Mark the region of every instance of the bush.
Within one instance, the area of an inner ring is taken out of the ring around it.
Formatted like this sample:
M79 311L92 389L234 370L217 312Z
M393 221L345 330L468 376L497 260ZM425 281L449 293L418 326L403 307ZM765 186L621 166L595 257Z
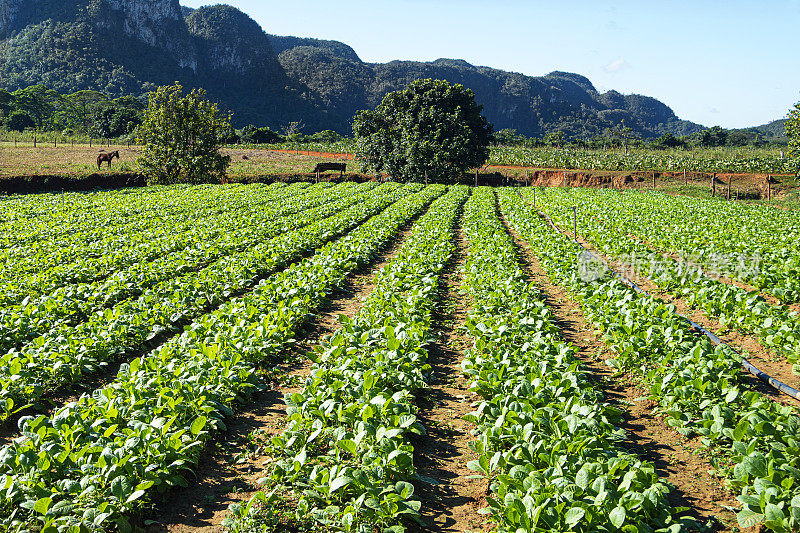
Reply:
M21 132L29 128L35 128L35 123L34 119L24 112L18 111L13 111L10 115L6 122L7 127L9 130Z
M205 99L205 90L196 89L184 96L180 83L161 87L149 94L149 101L142 124L137 131L138 142L144 146L138 161L149 184L155 184L220 182L225 179L230 157L219 152L225 138L230 132L230 116L221 116L217 104Z

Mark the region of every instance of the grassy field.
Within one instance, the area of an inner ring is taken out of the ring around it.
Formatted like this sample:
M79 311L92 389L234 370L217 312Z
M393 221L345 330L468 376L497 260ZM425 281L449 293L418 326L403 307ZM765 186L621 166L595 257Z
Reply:
M108 152L119 150L121 159L113 161L111 170L115 172L140 172L136 160L141 150L139 146L113 145L101 147L84 145L68 146L39 145L35 148L31 145L14 147L12 143L4 143L0 152L0 179L21 176L38 176L65 175L73 177L88 176L98 172L96 159L101 150ZM231 165L229 173L233 180L270 176L277 176L291 174L310 174L316 163L331 160L327 158L293 154L286 154L260 149L225 149L224 152L231 156ZM99 172L109 172L105 162Z

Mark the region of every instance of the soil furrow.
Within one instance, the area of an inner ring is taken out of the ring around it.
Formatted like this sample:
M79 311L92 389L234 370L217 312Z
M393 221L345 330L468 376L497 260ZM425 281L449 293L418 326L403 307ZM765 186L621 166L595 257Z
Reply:
M191 531L212 532L223 532L222 521L227 515L228 505L247 501L262 488L259 481L263 474L262 464L265 458L262 445L282 430L285 422L285 395L300 391L312 365L306 355L320 342L339 328L338 314L354 317L361 308L364 299L374 286L375 274L395 257L419 214L397 234L371 262L359 268L348 276L342 285L331 293L327 302L297 335L298 340L287 352L285 361L279 365L282 377L270 390L255 395L245 410L238 413L228 421L228 432L215 441L201 459L197 469L197 479L190 480L189 487L168 492L162 502L157 503L153 512L149 514L149 531L179 533Z
M701 454L699 439L687 439L667 426L660 417L652 413L653 402L645 399L647 392L641 389L632 375L617 373L604 362L613 355L602 341L600 334L585 317L580 307L565 290L551 282L530 247L509 225L502 216L502 221L517 247L524 269L542 293L545 303L552 312L554 323L561 329L562 335L575 349L575 355L582 360L590 377L609 403L624 411L625 415L622 427L628 434L624 447L641 458L654 464L660 478L675 487L668 497L674 507L689 507L688 514L703 523L710 522L715 530L728 531L736 525L735 515L725 507L739 508L739 504L724 487L722 479L711 474L714 468Z
M421 408L418 416L428 434L413 438L414 462L418 472L426 482L416 484L416 494L422 502L422 514L428 530L455 533L485 531L492 528L487 517L477 512L487 506L488 481L481 479L469 479L475 473L467 468L467 463L477 457L468 446L474 438L470 432L475 426L462 418L473 410L472 403L478 397L468 390L469 383L461 369L464 351L472 346L464 330L470 298L459 290L463 276L462 269L467 255L465 235L459 227L452 236L455 250L440 278L433 319L437 340L428 346L429 363L433 371L430 389L420 393L416 404Z

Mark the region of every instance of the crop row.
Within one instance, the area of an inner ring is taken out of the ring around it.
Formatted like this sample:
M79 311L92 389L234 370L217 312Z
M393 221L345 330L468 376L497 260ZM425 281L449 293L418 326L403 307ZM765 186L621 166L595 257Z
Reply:
M777 173L795 173L795 168L791 160L755 154L748 154L740 156L723 155L710 157L684 152L635 152L625 155L621 153L595 150L565 149L535 149L503 146L492 149L490 161L495 164L564 169L584 169L630 171L662 170L677 172L685 170L695 172Z
M302 391L287 396L287 426L281 435L272 438L271 451L274 458L268 476L274 491L255 497L248 506L236 508L227 522L230 530L243 531L255 523L273 523L281 517L273 499L291 500L299 522L346 531L404 531L404 522L419 518L420 502L413 498L414 487L410 482L418 479L413 464L413 447L408 440L409 434L424 434L424 428L416 419L413 393L427 387L431 370L424 345L430 340L431 318L438 278L453 250L452 231L458 211L469 193L466 187L456 187L434 203L418 222L396 256L377 276L376 283L359 313L351 320L341 316L342 327L316 351L316 361Z
M720 201L655 194L619 194L612 191L583 191L575 191L570 195L580 199L588 214L599 216L623 235L634 235L662 251L669 252L695 264L702 265L705 270L752 284L786 302L800 300L800 252L795 245L800 238L800 219L795 212Z
M727 478L743 506L737 516L743 528L761 524L773 531L787 533L800 528L800 418L792 407L780 405L749 389L742 377L741 358L723 345L714 347L708 339L695 333L688 322L675 313L675 306L637 292L607 273L587 282L579 271L580 249L572 240L546 226L535 211L526 206L516 192L506 190L501 193L501 207L513 227L531 245L551 279L569 291L580 303L586 317L604 333L604 341L612 347L617 356L609 362L640 377L669 425L685 435L700 434L702 444L710 449L709 457L720 474Z
M257 366L273 362L284 345L291 342L298 326L323 302L327 293L358 265L366 262L408 220L443 190L435 187L413 195L422 187L413 184L394 192L403 199L341 239L324 246L312 256L259 283L252 292L228 302L218 310L197 320L182 334L150 354L123 366L113 383L58 410L51 418L42 416L20 420L22 436L0 451L0 483L5 495L0 502L0 513L5 527L54 533L57 527L81 527L99 531L115 525L124 532L130 530L130 519L148 498L175 485L187 485L185 475L193 469L205 443L216 433L225 429L224 419L232 415L236 404L264 386L257 375ZM375 210L365 202L361 207L363 217Z
M668 486L658 479L654 466L625 451L620 444L626 434L618 428L622 413L604 402L602 394L591 385L571 346L564 342L540 291L524 278L512 240L497 217L494 192L478 188L466 205L463 224L469 246L464 285L475 303L465 326L476 342L466 356L462 366L472 380L470 389L482 398L475 412L465 418L477 424L479 439L471 444L478 457L468 465L491 480L489 507L500 532L535 531L668 531L682 526L667 500Z
M211 238L221 230L214 224L216 217L232 221L246 219L251 212L257 212L265 202L276 203L274 198L262 200L257 195L243 198L236 204L224 207L199 208L189 205L179 218L160 223L158 217L145 222L150 227L135 234L125 234L109 238L97 227L92 228L95 242L89 246L73 245L68 242L59 242L61 248L49 255L35 249L26 256L25 267L9 263L4 266L0 279L5 281L3 291L0 295L0 304L5 305L21 301L26 296L44 294L65 284L89 282L102 279L119 269L143 261L149 261L190 245L195 234L208 233Z
M113 243L119 243L120 239L130 236L137 242L141 240L139 235L156 227L166 228L171 225L185 223L187 215L199 210L207 214L224 213L253 203L243 186L226 190L222 188L214 190L186 191L179 188L167 196L168 190L161 195L143 193L141 197L134 200L145 208L140 212L126 212L123 206L131 204L130 195L98 195L93 204L84 208L78 207L62 212L58 211L6 228L5 239L15 241L0 250L0 257L17 271L28 271L31 257L39 261L39 266L48 268L68 261L74 255L73 248L78 248L93 256L103 252ZM302 189L259 187L258 199L268 201L280 196L287 196ZM48 196L33 196L31 202L47 203Z
M280 233L291 231L311 222L327 217L362 199L360 195L366 194L375 185L357 186L346 184L317 195L307 195L298 201L285 200L281 205L267 209L259 205L248 213L238 212L229 217L217 217L214 224L209 224L210 231L195 231L180 235L176 240L186 244L186 249L165 255L151 262L138 262L100 281L62 286L50 294L27 299L21 304L13 305L0 310L0 350L6 351L49 330L71 326L89 317L99 310L111 307L123 300L137 297L148 288L160 282L201 269L232 253L240 253ZM288 213L295 216L281 216Z
M583 220L580 233L600 250L631 265L665 290L685 298L689 305L700 308L717 319L723 327L736 329L744 333L756 335L768 347L795 364L800 360L800 323L797 312L785 305L771 305L759 294L709 277L702 267L696 266L656 253L643 243L628 237L622 229L624 216L619 214L621 209L614 206L604 206L588 196L581 204L580 211L594 215ZM569 224L568 205L572 202L572 198L555 193L547 195L547 202L538 202L557 224Z
M240 204L257 189L260 198L280 197L300 192L310 184L296 184L288 187L283 184L266 186L246 187L241 186L223 187L206 186L190 187L177 186L84 193L62 193L55 195L13 196L4 202L4 215L14 220L0 224L3 233L0 237L0 247L4 252L11 248L18 251L37 244L47 249L56 249L59 245L91 244L97 228L103 228L110 233L130 233L146 229L156 223L182 217L185 211L201 207L223 211L232 205Z
M377 188L376 194L345 210L330 209L328 214L337 213L319 221L312 211L304 221L311 224L280 235L242 252L229 255L197 272L192 272L160 283L143 292L138 298L125 301L112 308L98 311L76 327L64 326L37 338L20 351L11 350L0 359L0 412L5 419L20 403L36 401L48 390L65 383L73 383L87 372L91 372L122 356L145 347L151 339L176 331L188 320L219 304L263 277L352 228L397 200L401 192L396 184L386 184ZM334 207L347 207L352 201L343 199L344 204Z

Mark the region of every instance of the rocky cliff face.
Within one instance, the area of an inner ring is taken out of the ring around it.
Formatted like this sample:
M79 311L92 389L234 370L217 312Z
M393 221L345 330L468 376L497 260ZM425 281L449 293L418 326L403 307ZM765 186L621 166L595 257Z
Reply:
M151 47L161 49L168 53L178 64L182 68L188 68L196 72L198 64L197 53L186 27L178 0L104 0L105 4L111 9L118 12L121 18L124 34L137 40ZM115 15L105 18L99 25L110 30L116 29L119 23L114 20Z
M232 76L244 76L252 74L254 70L281 70L267 36L256 22L240 11L229 6L219 5L210 7L204 7L194 11L185 19L189 32L194 36L201 50L204 65L211 70L220 71Z

